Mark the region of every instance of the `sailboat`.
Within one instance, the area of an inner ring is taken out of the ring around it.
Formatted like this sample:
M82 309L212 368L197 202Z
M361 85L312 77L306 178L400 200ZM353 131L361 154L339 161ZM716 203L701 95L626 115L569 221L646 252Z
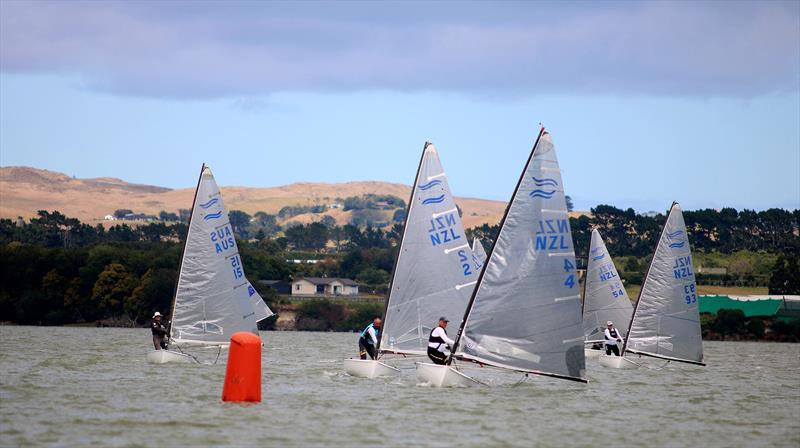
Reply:
M633 307L603 240L598 230L593 228L588 257L587 272L584 284L583 323L585 338L585 345L604 344L604 330L608 321L613 322L616 328L623 335L628 332L628 326L632 313ZM587 358L598 358L603 350L591 349L587 348L585 352Z
M192 351L210 347L222 349L227 347L232 334L242 331L258 334L257 323L273 314L245 276L242 262L221 194L210 168L203 165L196 190L172 308L168 350L152 350L147 355L148 362L158 364L170 362L195 362L197 358Z
M648 270L629 324L629 330L624 340L621 357L601 355L599 360L602 365L614 368L637 368L638 364L628 359L627 353L704 366L698 302L691 252L682 211L678 203L674 202L671 207Z
M397 256L394 266L382 326L378 348L378 354L427 355L428 336L441 316L462 316L473 288L477 281L477 273L472 260L472 252L435 145L426 142L423 150L408 205L408 210ZM373 360L347 359L345 363L345 371L354 376L371 377L396 374L397 369L381 361Z
M580 298L572 239L561 176L554 147L550 135L542 127L502 220L499 232L480 274L455 340L453 352L445 366L418 362L416 373L419 381L435 386L468 385L476 381L454 368L453 359L465 360L509 370L582 382L586 383Z
M473 240L472 249L473 257L473 261L475 265L476 270L479 272L485 262L487 255L483 246L479 238L475 237Z

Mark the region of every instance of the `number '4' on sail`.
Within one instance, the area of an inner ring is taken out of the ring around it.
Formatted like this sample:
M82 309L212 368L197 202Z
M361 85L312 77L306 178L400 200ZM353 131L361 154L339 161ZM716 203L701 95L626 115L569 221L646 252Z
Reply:
M500 230L474 290L467 313L456 340L455 355L497 367L585 382L585 362L580 298L573 244L561 175L551 136L542 128L501 223Z

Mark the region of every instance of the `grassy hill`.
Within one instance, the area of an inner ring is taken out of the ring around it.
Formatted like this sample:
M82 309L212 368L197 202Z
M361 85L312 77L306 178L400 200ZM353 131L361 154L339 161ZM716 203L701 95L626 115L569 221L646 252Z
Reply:
M56 210L87 223L94 224L102 221L103 216L113 213L117 209L130 209L136 212L157 215L160 211L175 212L190 208L195 186L178 189L128 183L121 179L111 178L77 179L57 172L27 167L0 167L0 218L34 217L38 210ZM228 186L221 187L225 202L229 210L242 210L252 215L259 211L275 215L284 206L302 206L325 205L337 202L346 197L370 194L393 195L408 201L411 186L401 184L373 181L338 183L296 183L279 187L259 188ZM505 202L470 198L455 198L462 210L464 225L468 228L486 223L493 224L498 223L505 209ZM353 214L339 209L329 209L322 213L309 213L292 217L281 222L292 221L307 223L318 221L325 215L331 216L341 225L349 222Z

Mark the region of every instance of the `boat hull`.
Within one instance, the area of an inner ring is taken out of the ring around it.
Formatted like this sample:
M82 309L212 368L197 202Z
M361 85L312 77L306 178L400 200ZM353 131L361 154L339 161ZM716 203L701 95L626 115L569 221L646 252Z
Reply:
M153 350L147 353L147 361L152 364L181 363L192 363L193 359L188 355L168 350Z
M476 380L467 376L450 366L425 363L416 363L416 376L418 381L437 387L461 387L475 384L479 384Z
M627 359L623 356L617 356L601 354L598 359L600 364L606 367L618 369L634 369L638 368L638 365Z
M585 349L585 358L590 359L597 359L603 354L603 350Z
M375 360L347 359L344 362L344 369L347 374L356 377L373 379L373 378L397 375L400 371L396 368L382 362Z

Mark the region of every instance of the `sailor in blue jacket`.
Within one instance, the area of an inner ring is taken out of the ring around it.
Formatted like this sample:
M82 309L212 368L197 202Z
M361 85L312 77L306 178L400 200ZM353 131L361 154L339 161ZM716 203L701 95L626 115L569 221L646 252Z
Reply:
M376 355L376 348L378 344L381 326L381 318L376 317L371 324L370 324L361 332L359 340L359 353L360 359L366 359L368 353L371 359L375 359Z

